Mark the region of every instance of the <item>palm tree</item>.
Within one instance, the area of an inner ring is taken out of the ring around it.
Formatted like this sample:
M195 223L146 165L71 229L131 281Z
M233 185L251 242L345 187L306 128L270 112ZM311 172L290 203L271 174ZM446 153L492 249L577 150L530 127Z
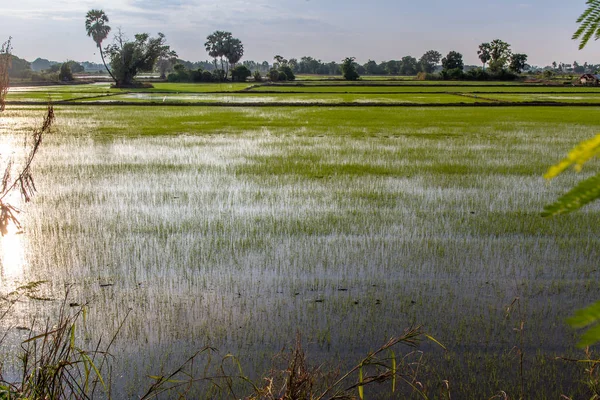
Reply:
M580 39L579 50L583 49L586 45L591 37L593 36L595 40L600 39L600 0L587 0L588 7L580 16L576 22L581 24L572 37L573 40Z
M87 12L85 25L88 36L92 37L98 48L104 65L109 74L116 83L116 80L106 63L104 57L101 45L103 40L106 39L112 28L106 24L109 20L103 10L93 9Z

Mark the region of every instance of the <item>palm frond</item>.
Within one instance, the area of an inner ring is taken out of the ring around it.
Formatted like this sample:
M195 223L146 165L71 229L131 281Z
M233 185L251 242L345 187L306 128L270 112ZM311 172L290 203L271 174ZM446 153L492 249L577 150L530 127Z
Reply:
M580 16L577 20L577 23L581 24L572 37L573 40L580 40L579 48L580 50L584 48L592 37L593 36L595 41L600 38L600 0L588 0L586 3L588 7Z

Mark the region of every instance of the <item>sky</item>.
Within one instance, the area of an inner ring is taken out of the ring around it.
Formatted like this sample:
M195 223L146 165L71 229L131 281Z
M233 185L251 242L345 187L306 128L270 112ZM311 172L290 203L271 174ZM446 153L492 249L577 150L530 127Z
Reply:
M436 50L444 55L453 50L462 53L466 64L480 64L477 55L478 44L496 39L508 41L513 52L528 54L528 64L542 66L557 62L600 63L600 42L590 42L584 50L578 50L578 43L570 38L577 28L576 19L585 9L585 0L369 0L109 0L99 1L77 0L0 0L0 43L12 35L13 54L30 61L38 57L60 62L68 60L102 62L93 40L85 33L85 15L89 9L103 9L108 16L114 33L119 27L130 39L137 33L165 33L168 42L183 60L198 61L210 59L204 48L205 37L216 30L229 31L243 42L245 52L243 60L272 61L276 53L289 59L309 56L326 62L333 61L339 62L346 57L355 57L360 64L372 59L378 62L401 58L408 55L418 58L428 50ZM112 34L102 45L111 42Z

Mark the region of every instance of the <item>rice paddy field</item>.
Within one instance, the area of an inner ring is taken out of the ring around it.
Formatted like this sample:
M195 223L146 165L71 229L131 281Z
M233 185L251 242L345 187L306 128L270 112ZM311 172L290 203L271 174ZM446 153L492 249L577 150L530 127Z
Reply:
M123 324L113 346L113 398L138 398L152 382L148 375L159 375L174 369L205 344L219 349L218 358L234 353L248 377L258 380L270 367L274 356L301 332L310 362L345 369L407 327L421 325L447 349L425 342L420 380L434 399L447 380L453 399L483 399L505 392L512 398L539 399L586 396L584 366L557 358L584 358L576 345L579 335L564 322L574 311L599 299L600 205L593 204L573 214L547 219L540 216L542 208L583 178L599 171L594 161L579 174L566 174L547 184L541 175L580 141L600 132L600 113L598 89L534 86L511 87L473 86L448 89L470 96L436 91L431 86L404 88L389 82L389 88L321 85L318 93L253 93L276 88L247 85L156 85L155 91L122 92L100 85L23 88L9 92L7 109L0 115L1 155L18 154L24 134L40 124L45 107L37 104L49 95L55 102L56 124L37 157L34 173L38 192L31 204L20 204L23 229L0 238L2 292L28 282L45 281L39 295L49 301L22 300L1 323L8 334L3 357L8 366L29 333L25 328L54 317L68 288L68 303L87 305L85 326L77 335L92 348L100 337L108 339ZM525 102L555 101L563 106L504 107L496 102ZM342 107L338 103L363 101L381 105ZM140 104L114 104L104 101L124 98ZM365 398L380 398L383 393L366 390ZM201 104L208 98L233 106ZM406 100L410 109L386 105ZM482 101L472 97L491 89ZM175 104L161 107L165 95ZM281 87L295 92L307 87ZM475 101L492 105L469 106ZM506 315L509 305L519 305Z

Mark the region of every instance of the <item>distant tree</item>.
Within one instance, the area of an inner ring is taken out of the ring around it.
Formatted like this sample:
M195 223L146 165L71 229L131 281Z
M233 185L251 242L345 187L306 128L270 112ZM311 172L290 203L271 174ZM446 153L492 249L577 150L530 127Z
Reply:
M511 45L499 39L494 39L489 45L489 53L490 57L489 64L489 68L493 73L497 73L504 69L509 60L511 53L510 46Z
M274 67L278 69L280 65L287 64L287 61L283 56L279 55L275 55L274 57L275 63Z
M404 56L401 61L400 74L403 75L416 75L418 71L418 63L416 59L414 57L410 56Z
M485 66L488 61L490 61L491 57L491 48L490 43L485 43L479 44L479 49L477 52L478 56L481 61L483 65L483 69L485 70Z
M556 61L554 61L553 60L552 65L553 70L557 70L557 65L558 65Z
M437 64L439 63L442 57L441 53L434 50L430 50L423 54L419 61L419 64L422 71L428 73L433 73Z
M253 75L254 81L257 82L262 82L262 76L260 72L261 71L256 70Z
M527 59L527 55L523 54L515 53L510 56L509 67L510 71L520 74L525 68Z
M240 61L244 53L243 43L237 38L230 37L225 43L225 54L224 54L232 68L235 68L236 64Z
M117 80L108 67L105 60L101 44L104 39L106 39L111 30L111 27L107 25L109 19L103 10L91 9L86 16L85 27L88 36L92 37L100 52L101 58L104 65L109 74L116 83Z
M237 81L242 82L247 81L245 80L253 74L251 72L246 66L242 65L238 65L238 66L231 70L232 79L233 81Z
M159 72L161 79L165 79L167 73L174 69L174 67L177 62L177 55L175 51L171 51L168 53L160 56L156 63L157 72Z
M289 68L290 67L291 68L293 72L298 72L298 63L297 59L293 58L288 61Z
M11 38L10 38L0 46L0 112L5 111L5 99L8 92L10 82L9 81L9 71L11 64L11 53L12 49L11 44Z
M59 80L62 81L72 81L73 79L73 75L70 66L68 62L61 64L61 66L59 74Z
M207 52L214 60L215 70L217 67L217 58L220 58L221 72L218 77L222 80L226 76L224 62L224 58L228 53L228 42L232 39L232 35L230 32L220 31L216 31L211 34L207 36L207 40L204 45Z
M32 72L30 63L24 59L18 57L14 55L10 55L10 61L9 76L15 78L27 78L31 77Z
M455 51L450 51L447 56L442 59L442 66L445 71L457 69L461 71L464 69L463 57L462 54Z
M279 80L279 71L276 69L274 68L269 71L268 76L271 81L275 82Z
M377 64L374 60L368 60L368 62L364 65L365 71L366 74L373 75L381 74L382 72L379 68Z
M400 61L392 60L385 62L385 66L384 69L387 75L397 75L399 74L401 69L401 65L402 65Z
M360 77L356 70L355 66L354 57L348 57L343 60L342 59L341 69L343 77L347 80L356 80Z
M285 80L290 81L291 81L295 80L295 76L291 68L288 64L285 64L281 66L280 65L279 72L283 72L285 75Z
M107 51L110 55L113 74L116 79L116 87L125 87L135 85L134 79L138 72L148 72L152 71L158 59L171 53L170 46L166 45L166 40L164 34L160 33L154 38L145 33L141 34L135 34L135 41L124 41L120 39L114 44L107 47Z
M72 73L81 73L85 71L84 66L79 63L75 61L71 60L70 60L65 63L68 64L68 65Z
M51 65L51 62L46 59L38 58L31 62L31 67L33 71L40 71L49 69Z

